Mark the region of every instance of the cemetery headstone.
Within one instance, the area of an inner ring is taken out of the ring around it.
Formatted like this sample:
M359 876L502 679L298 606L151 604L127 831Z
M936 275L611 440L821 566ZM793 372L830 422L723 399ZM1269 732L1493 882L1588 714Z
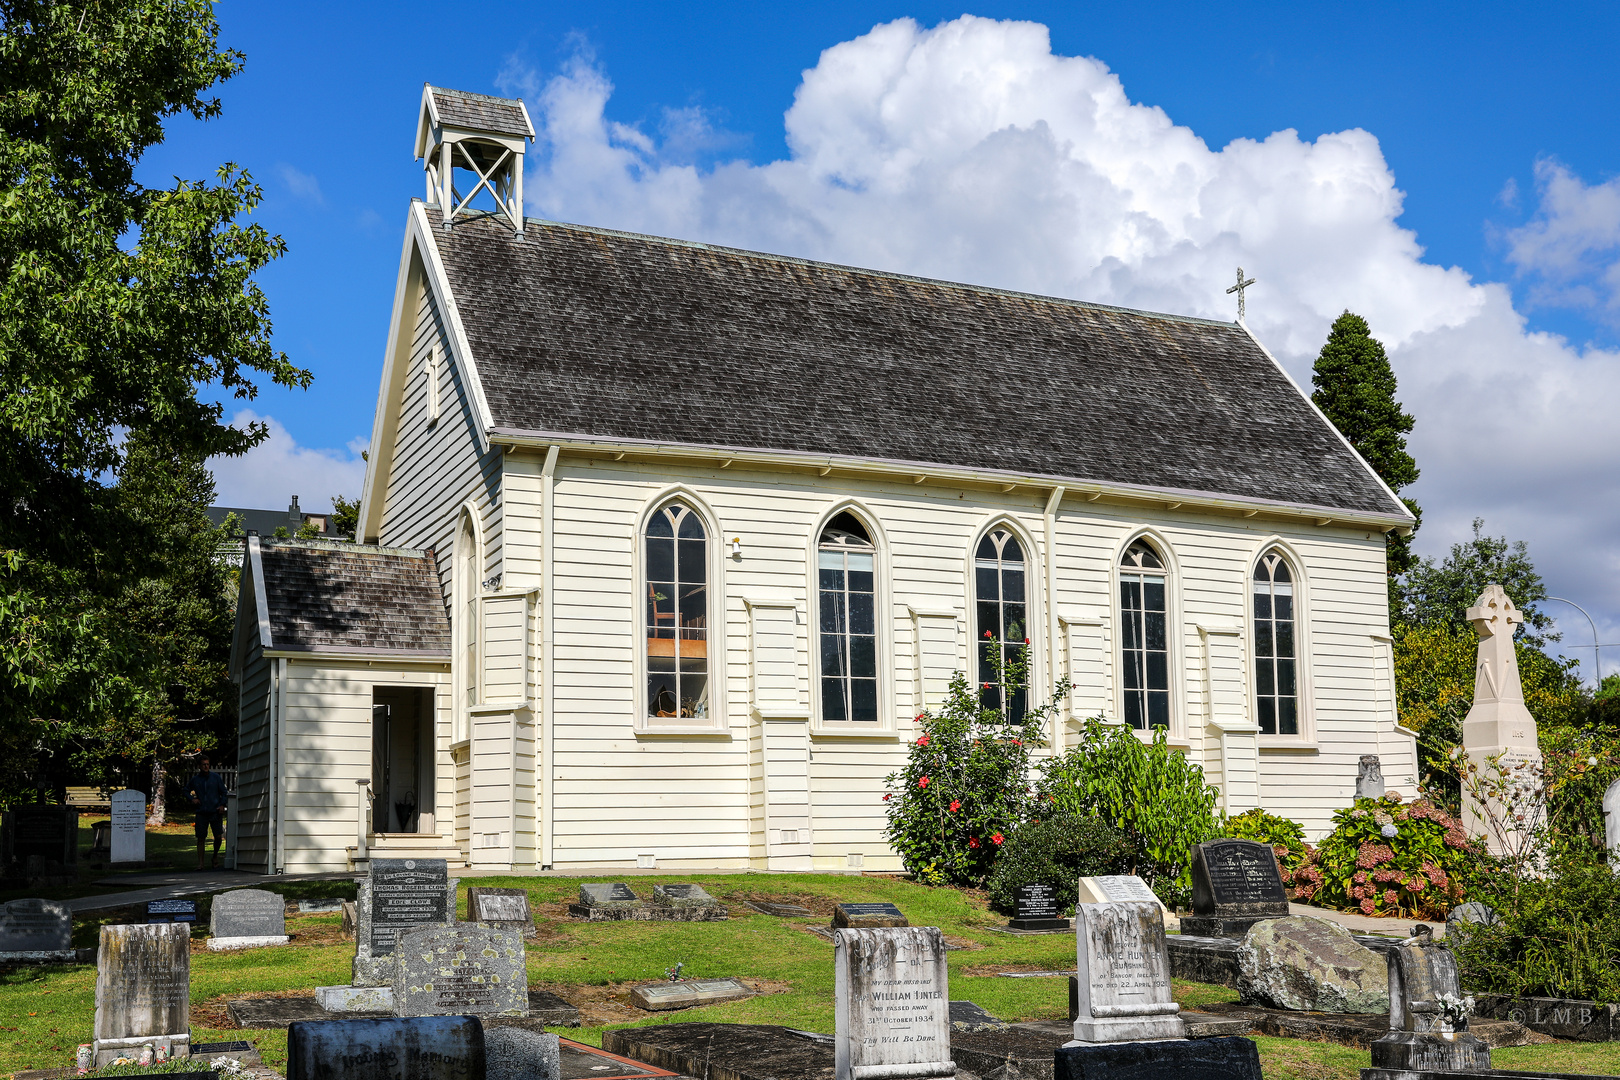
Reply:
M75 954L71 944L72 928L72 914L66 903L40 899L22 899L6 902L0 909L0 963L74 962Z
M953 1076L957 1069L951 1058L947 957L943 935L937 927L889 927L872 929L842 928L835 931L835 1080L881 1080Z
M1359 759L1355 793L1357 798L1382 798L1385 793L1385 786L1379 755L1361 755Z
M634 987L631 993L632 1004L649 1011L668 1011L702 1005L716 1004L751 997L755 993L739 980L729 978L710 980L683 980L650 984Z
M486 1080L486 1046L484 1030L478 1018L470 1016L429 1016L405 1018L359 1018L323 1021L299 1021L288 1025L286 1080Z
M1616 854L1616 849L1620 847L1620 779L1616 779L1607 789L1602 801L1602 807L1606 822L1606 833L1605 842L1611 858L1610 866L1620 873L1620 854Z
M832 923L833 928L861 928L910 927L909 921L896 905L887 902L879 903L841 903L836 905Z
M100 932L96 986L93 1052L97 1068L150 1044L165 1049L169 1058L189 1056L189 927L183 924L103 925Z
M33 877L62 875L77 866L78 830L78 811L70 807L42 804L12 806L0 818L0 871Z
M486 1080L560 1080L560 1037L554 1033L538 1032L515 1026L503 1025L485 1029Z
M1076 1043L1104 1043L1185 1038L1185 1026L1170 993L1170 965L1163 922L1157 904L1140 901L1076 905L1078 1001L1073 1031Z
M1217 937L1226 936L1242 937L1255 922L1289 915L1288 900L1275 854L1268 845L1256 841L1227 838L1199 844L1193 849L1192 872L1193 915L1181 918L1181 931L1186 934Z
M124 789L113 793L110 797L111 836L110 841L110 860L113 864L144 863L146 855L146 795L138 790Z
M164 899L146 902L147 924L177 923L196 923L198 913L198 902L193 899Z
M669 883L654 885L653 903L658 906L677 908L721 908L720 902L705 890L701 885L693 883Z
M515 888L495 888L475 886L468 888L468 921L494 925L500 928L530 932L535 928L527 890Z
M1228 1036L1168 1042L1143 1042L1087 1046L1066 1045L1055 1052L1054 1080L1162 1080L1165 1076L1179 1080L1262 1080L1257 1044L1249 1038Z
M633 919L644 917L646 905L625 883L588 883L580 886L578 903L569 905L569 913L574 916L595 920Z
M352 903L339 898L317 898L298 901L298 910L300 914L318 913L332 913L341 912L347 903Z
M1476 925L1489 926L1498 921L1498 916L1489 906L1479 901L1468 901L1453 908L1446 916L1446 940L1454 945L1462 940Z
M357 905L355 901L342 901L342 916L341 931L344 937L351 939L355 939L358 923L358 916Z
M1371 1060L1374 1068L1420 1071L1488 1070L1491 1066L1488 1044L1468 1032L1468 1020L1459 1007L1462 1000L1458 968L1452 952L1427 934L1410 939L1387 953L1390 1032L1371 1044Z
M1175 918L1141 877L1134 875L1104 875L1092 877L1081 877L1078 884L1078 903L1104 903L1133 901L1152 902L1158 906L1168 929L1174 927Z
M215 951L287 944L288 940L285 924L285 901L279 894L263 890L239 889L213 896L211 908L211 935L207 947Z
M1015 917L1008 922L1008 928L1030 931L1049 930L1066 930L1070 927L1069 919L1061 917L1056 890L1052 885L1033 883L1017 887L1015 891Z
M399 931L394 946L396 965L393 986L394 1008L398 1016L468 1015L525 1017L528 1013L528 989L525 950L521 933L478 924L460 924L451 926L420 925Z
M383 859L371 859L369 876L360 883L357 903L356 952L352 970L352 986L392 986L395 972L394 952L396 936L403 930L425 925L450 925L455 921L455 883L449 878L445 859Z

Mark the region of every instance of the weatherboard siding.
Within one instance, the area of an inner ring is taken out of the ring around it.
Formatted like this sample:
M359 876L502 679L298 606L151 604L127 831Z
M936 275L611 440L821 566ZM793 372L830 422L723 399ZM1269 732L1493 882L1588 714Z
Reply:
M263 656L258 625L259 599L250 589L245 591L243 610L237 620L244 639L237 645L244 663L238 677L239 707L236 849L235 855L237 869L269 873L271 820L271 660Z

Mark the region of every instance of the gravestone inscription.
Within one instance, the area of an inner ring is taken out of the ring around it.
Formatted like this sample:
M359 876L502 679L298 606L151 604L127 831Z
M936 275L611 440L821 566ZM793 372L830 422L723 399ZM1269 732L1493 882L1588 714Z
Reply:
M1254 841L1237 839L1222 839L1197 845L1193 850L1192 871L1193 915L1181 918L1182 933L1206 936L1242 936L1256 921L1289 916L1288 900L1275 854L1268 845Z
M1459 970L1451 950L1424 933L1387 952L1391 1031L1371 1044L1371 1061L1374 1068L1420 1071L1458 1071L1491 1069L1489 1045L1468 1031L1467 1016L1448 1010L1461 1000Z
M395 972L394 952L396 935L403 930L422 925L449 925L455 921L455 882L449 878L445 859L372 859L370 873L360 881L357 902L356 948L351 985L363 987L391 987Z
M515 888L496 888L475 886L468 888L468 921L492 924L504 929L516 929L527 932L533 930L534 924L527 890Z
M191 899L164 899L146 902L147 924L178 923L196 923L198 913L198 901Z
M123 789L110 795L110 862L116 864L145 862L146 853L146 795L139 790Z
M288 940L285 924L285 902L279 894L263 890L242 889L216 895L211 904L211 936L207 946L212 950L247 948L286 944Z
M1051 885L1040 883L1032 883L1017 887L1014 894L1015 906L1015 917L1008 922L1009 928L1029 931L1048 930L1065 930L1069 928L1069 920L1061 916L1056 889Z
M96 984L93 1052L97 1068L148 1044L165 1047L170 1058L189 1055L189 926L170 923L149 925L111 925L101 927Z
M832 923L833 928L909 927L909 921L896 905L887 902L879 903L841 903L836 905Z
M834 931L835 959L835 1080L881 1080L953 1076L957 1068L951 1059L947 954L942 933L937 927L893 927L868 929L842 928Z
M464 1015L525 1017L528 1013L528 987L524 942L520 933L484 925L460 924L451 926L420 925L399 931L394 944L396 964L393 986L394 1010L398 1016Z
M1186 1029L1170 993L1170 966L1162 918L1157 904L1145 901L1076 905L1077 956L1077 1013L1073 1030L1075 1042L1103 1043L1184 1038Z
M0 962L72 962L75 956L71 943L72 929L72 914L66 903L40 899L22 899L6 902L0 909Z
M1141 877L1134 875L1103 875L1080 878L1078 884L1078 903L1151 902L1158 906L1167 929L1177 929L1176 919Z
M286 1080L486 1080L486 1043L481 1021L471 1016L433 1016L405 1018L362 1018L322 1021L297 1021L288 1026Z

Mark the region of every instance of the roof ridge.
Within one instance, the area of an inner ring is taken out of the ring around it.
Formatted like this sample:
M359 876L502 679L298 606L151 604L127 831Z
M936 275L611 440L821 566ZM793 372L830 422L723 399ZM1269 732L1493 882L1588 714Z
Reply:
M343 541L290 538L276 538L260 537L261 549L288 549L297 548L366 554L376 554L420 558L428 554L426 549L403 548Z
M869 277L946 287L1033 301L1053 303L1071 307L1237 330L1241 328L1238 322L1132 308L1052 295L924 276L736 247L526 216L525 227L530 224L651 242L673 246L738 255L772 262L831 269Z
M428 84L431 92L466 100L481 101L498 104L512 105L523 100L522 98L510 98L484 94Z

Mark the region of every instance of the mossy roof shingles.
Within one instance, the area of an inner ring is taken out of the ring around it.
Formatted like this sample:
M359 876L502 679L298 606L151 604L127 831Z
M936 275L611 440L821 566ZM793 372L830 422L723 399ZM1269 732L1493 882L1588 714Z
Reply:
M265 541L261 542L260 551L272 648L280 650L377 650L423 654L450 654L450 629L434 560L425 553L333 542Z

